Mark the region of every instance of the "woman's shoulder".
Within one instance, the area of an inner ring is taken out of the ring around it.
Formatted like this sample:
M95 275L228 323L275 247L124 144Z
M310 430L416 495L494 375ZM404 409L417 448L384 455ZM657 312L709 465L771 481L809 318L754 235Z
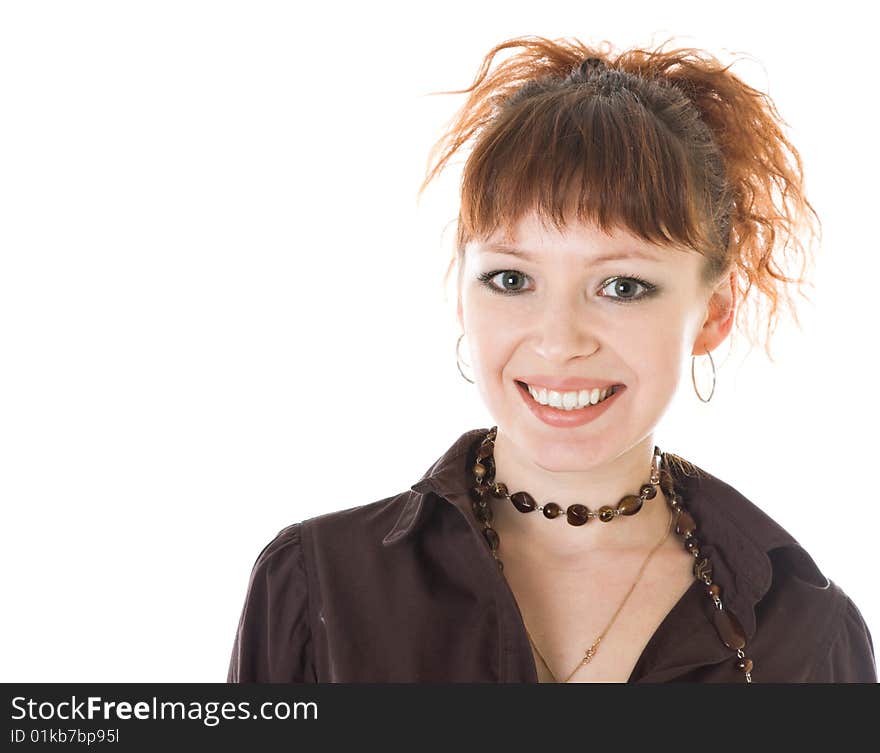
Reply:
M783 678L800 677L803 681L876 682L876 667L871 633L855 603L839 584L827 577L809 551L782 525L772 517L760 500L753 501L732 485L692 463L672 464L672 470L686 506L697 520L697 537L703 531L707 544L702 547L710 555L720 580L728 582L735 595L735 608L749 623L749 630L761 644L774 647L770 666L771 674Z
M308 610L309 588L301 546L301 523L294 523L281 530L263 547L252 567L227 669L227 682L300 682L313 674L310 652L311 632Z
M877 669L872 634L856 603L840 584L824 574L806 548L798 543L768 551L773 570L771 588L760 606L768 621L775 621L780 640L786 640L806 651L807 659L803 668L806 672L804 682L877 682Z
M851 598L835 583L831 580L831 587L838 596L838 606L829 622L825 645L817 652L816 659L807 678L808 682L845 682L878 683L876 659L872 635L859 609Z
M298 520L283 527L265 544L257 559L257 565L286 558L300 560L304 557L311 558L318 555L325 558L336 553L352 555L361 550L370 550L381 547L386 536L402 519L414 514L413 505L421 507L425 497L408 489L380 499L330 511Z

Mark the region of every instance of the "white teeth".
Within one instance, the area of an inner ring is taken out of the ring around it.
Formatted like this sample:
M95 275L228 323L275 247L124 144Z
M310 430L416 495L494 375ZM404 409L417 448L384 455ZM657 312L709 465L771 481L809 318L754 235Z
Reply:
M564 410L574 410L599 403L614 392L612 388L599 389L561 392L544 388L537 388L527 385L530 393L537 402Z

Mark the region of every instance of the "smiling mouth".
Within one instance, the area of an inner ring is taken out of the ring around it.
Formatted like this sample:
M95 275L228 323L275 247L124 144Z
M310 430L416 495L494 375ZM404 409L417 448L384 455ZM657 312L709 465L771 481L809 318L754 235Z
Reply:
M601 405L607 400L622 390L626 389L625 385L621 384L613 385L610 391L605 398L596 403L589 402L580 407L579 405L571 408L558 407L542 403L536 400L531 393L525 383L518 380L514 380L518 388L525 393L529 400L542 407L549 408L565 412L572 412L584 410Z

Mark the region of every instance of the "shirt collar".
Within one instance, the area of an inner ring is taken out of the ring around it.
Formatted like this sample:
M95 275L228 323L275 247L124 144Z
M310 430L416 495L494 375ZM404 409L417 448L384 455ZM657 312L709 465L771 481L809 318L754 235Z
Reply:
M747 640L751 640L756 628L755 606L771 587L773 568L768 553L775 548L790 547L796 549L796 560L812 579L822 582L827 581L808 554L790 534L734 488L692 463L698 471L688 474L674 464L669 464L675 487L695 521L702 555L708 557L712 565L712 578L721 588L722 605L738 618L746 633ZM470 473L479 443L489 430L482 428L465 431L410 489L398 519L382 540L383 545L392 545L412 535L426 515L431 494L457 507L480 528L471 508L470 488L473 480Z

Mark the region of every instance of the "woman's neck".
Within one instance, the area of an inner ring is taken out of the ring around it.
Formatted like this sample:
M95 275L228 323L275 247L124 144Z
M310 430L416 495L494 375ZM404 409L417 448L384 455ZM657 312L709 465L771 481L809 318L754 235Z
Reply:
M645 501L637 513L630 516L619 515L607 523L591 516L583 526L572 526L566 519L565 510L570 504L581 503L594 512L604 505L614 508L623 496L639 494L640 487L649 481L654 444L651 436L609 465L584 472L553 472L541 467L521 455L518 448L499 432L494 445L495 479L505 484L510 494L520 491L528 492L539 506L554 500L563 512L554 519L548 519L538 510L522 514L509 500L492 498L493 526L499 534L502 547L515 545L522 555L546 561L566 561L592 554L616 555L650 550L657 543L669 524L670 513L666 498L658 484L656 497Z

